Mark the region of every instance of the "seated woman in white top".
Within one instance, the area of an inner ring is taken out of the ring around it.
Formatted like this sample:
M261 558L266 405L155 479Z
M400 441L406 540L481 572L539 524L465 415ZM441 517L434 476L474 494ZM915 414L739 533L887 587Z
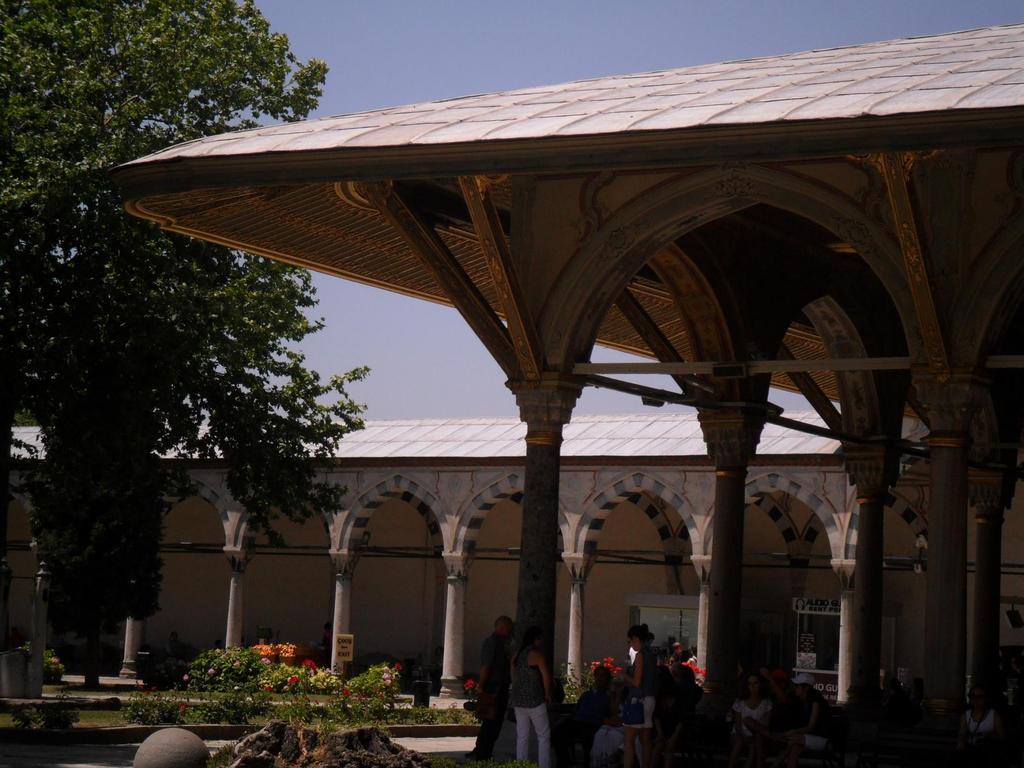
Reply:
M956 763L962 765L994 766L1001 765L1002 748L1004 740L1004 728L1002 718L988 702L986 692L982 685L974 685L969 692L969 707L961 719L957 747L959 758Z
M746 766L755 765L759 768L764 765L764 752L762 736L758 731L757 723L767 729L772 707L771 701L766 697L766 685L758 675L752 674L745 679L740 696L734 703L732 709L733 730L732 739L733 744L729 760L729 768L736 768L743 750L747 749ZM755 728L750 727L753 722Z

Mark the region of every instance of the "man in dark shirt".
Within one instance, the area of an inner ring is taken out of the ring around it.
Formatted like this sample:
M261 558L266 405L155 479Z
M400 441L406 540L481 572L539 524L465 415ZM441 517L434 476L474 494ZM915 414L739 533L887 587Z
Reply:
M477 703L481 726L474 750L467 754L467 758L473 760L486 760L492 757L494 745L500 734L507 707L511 675L510 660L507 645L513 629L513 621L507 616L501 616L496 619L493 633L483 643L481 653L481 668Z
M595 735L607 719L615 714L610 689L612 675L608 668L600 666L593 670L593 687L581 696L577 703L573 716L558 723L553 730L552 741L555 751L559 768L564 768L574 763L573 749L576 742L582 744L584 755L584 765L589 766L591 750Z

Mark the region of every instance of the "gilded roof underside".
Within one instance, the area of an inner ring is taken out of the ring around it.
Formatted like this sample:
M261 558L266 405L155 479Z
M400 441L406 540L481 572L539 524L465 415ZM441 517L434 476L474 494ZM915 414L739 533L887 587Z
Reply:
M353 206L338 196L332 183L289 187L246 188L197 190L185 195L154 196L142 202L143 209L153 208L172 220L171 229L187 233L194 232L227 245L349 279L450 306L449 300L396 230L375 210ZM632 293L684 359L695 360L682 318L665 288L638 275L629 286ZM453 226L439 226L437 232L473 283L478 287L496 313L502 313L476 234ZM618 309L612 305L599 330L598 344L653 359L653 353ZM825 346L810 327L793 325L784 342L798 359L826 358ZM826 372L812 374L816 382L836 402L839 395L834 375ZM772 385L795 392L796 388L786 375L774 375ZM510 200L509 184L505 181L495 189L495 200Z

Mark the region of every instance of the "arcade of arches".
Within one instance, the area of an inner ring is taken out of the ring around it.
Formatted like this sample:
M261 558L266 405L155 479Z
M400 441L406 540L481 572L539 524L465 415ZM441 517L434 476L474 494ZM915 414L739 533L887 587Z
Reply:
M215 470L191 471L200 493L174 504L166 521L162 553L166 569L159 613L144 622L126 622L127 635L108 637L108 671L131 673L135 653L144 642L159 650L174 631L183 645L197 648L254 642L258 627L270 627L276 639L319 644L322 623L332 621L332 631L355 633L358 659L409 659L442 672L448 690L458 693L462 674L475 672L476 651L497 614L514 612L521 513L522 463L393 459L385 466L347 454L342 468L329 477L348 488L345 507L329 520L282 525L286 546L277 549L246 534L244 514L223 490L223 476ZM659 646L678 640L697 647L703 665L710 556L715 473L702 456L641 455L624 468L620 456L590 457L568 460L562 474L555 660L574 664L623 653L624 628L641 620L653 626ZM766 437L784 453L760 455L751 467L745 494L740 657L747 663L813 669L826 691L845 702L852 667L851 636L858 516L857 495L832 441L785 438L777 427ZM881 668L908 679L923 674L925 581L928 495L927 474L915 463L897 480L885 514ZM29 626L33 561L24 499L11 501L9 537L14 578L12 618L15 627ZM586 417L580 427L613 427L622 443L679 428L698 429L693 415ZM1009 596L1024 591L1024 563L1004 563L1000 591ZM1012 552L1024 536L1019 518L1010 516L1004 544ZM1024 645L1024 631L1003 625L1000 645ZM476 421L445 427L449 441L482 426ZM820 616L796 610L810 600L823 606ZM391 422L369 422L367 434L385 433ZM570 451L583 442L569 439Z

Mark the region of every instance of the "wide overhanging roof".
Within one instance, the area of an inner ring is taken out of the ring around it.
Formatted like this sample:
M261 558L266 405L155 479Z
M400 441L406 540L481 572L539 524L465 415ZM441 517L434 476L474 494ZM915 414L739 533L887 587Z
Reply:
M486 143L492 145L533 140L650 134L734 126L757 126L943 113L945 117L1020 106L1024 103L1024 23L945 34L643 73L599 78L428 102L224 134L174 146L124 166L124 170L176 160L325 152L392 148L429 147ZM513 170L516 158L510 156L500 169Z
M443 304L451 302L401 236L349 182L364 179L407 180L425 203L462 206L456 175L507 174L595 169L676 167L737 159L776 161L799 157L835 158L866 151L1017 145L1024 134L1024 23L954 33L584 81L445 100L230 133L178 145L120 167L113 172L133 214L158 222L162 227L301 266ZM496 313L503 312L476 234L467 215L442 215L433 223L439 237ZM661 285L637 276L629 289L673 345L689 358L685 331L674 302ZM654 354L618 309L612 306L598 333L599 344L646 356ZM785 344L800 359L827 357L824 346L811 327L793 324ZM511 210L511 183L506 175L493 182L492 195L500 209ZM839 399L834 376L823 372L813 376L833 399ZM775 385L793 388L786 376L775 376Z

